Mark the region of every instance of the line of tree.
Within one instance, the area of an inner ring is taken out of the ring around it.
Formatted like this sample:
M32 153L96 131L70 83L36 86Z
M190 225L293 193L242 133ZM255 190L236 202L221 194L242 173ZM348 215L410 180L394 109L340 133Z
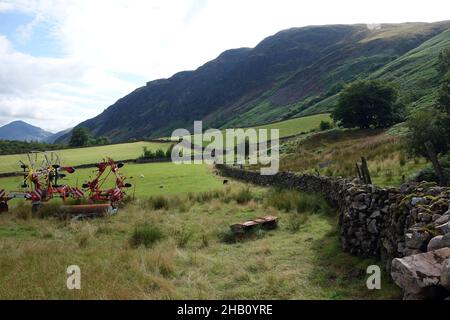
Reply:
M140 159L150 160L155 159L170 159L174 145L173 144L165 151L161 148L154 151L144 146L143 149L143 153L140 157Z
M69 144L70 147L76 147L97 146L106 145L110 143L109 139L108 138L103 136L96 138L90 135L89 131L86 128L82 127L78 127L73 130Z
M27 153L31 151L46 151L57 150L67 148L67 146L59 144L51 144L42 142L34 141L27 142L23 141L18 141L0 140L0 155L17 154Z

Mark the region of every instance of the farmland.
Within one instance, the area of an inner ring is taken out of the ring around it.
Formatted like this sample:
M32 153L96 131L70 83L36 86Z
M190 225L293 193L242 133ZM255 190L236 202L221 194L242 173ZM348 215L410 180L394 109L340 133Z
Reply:
M126 191L133 198L121 208L118 214L106 218L81 221L62 220L54 217L40 218L30 216L29 204L13 200L10 204L11 211L0 216L0 298L49 299L393 299L401 297L398 288L383 275L382 290L367 291L365 269L375 261L354 257L340 250L337 212L316 195L252 186L231 180L223 185L223 177L217 176L211 166L163 163L127 164L121 170L134 187ZM374 132L370 139L365 132L340 132L336 142L332 130L321 133L304 135L283 145L282 168L286 170L307 171L326 159L333 150L339 150L342 157L374 149L374 155L369 154L369 159L375 161L379 153L391 152L396 155L387 166L399 161L401 146L397 138L387 136L384 131ZM71 150L77 156L69 164L80 164L98 161L104 156L112 156L117 159L136 158L141 154L144 146L154 149L169 146L165 144L141 142ZM243 239L235 238L229 230L229 225L264 215L273 215L279 218L279 227L273 231L258 229ZM329 121L329 115L317 115L312 124L303 118L295 119L265 126L282 130L281 136L289 136L315 129L322 120ZM66 267L72 264L78 264L82 271L82 290L69 291L65 286ZM95 168L85 168L67 176L61 183L79 186L93 175ZM0 178L0 189L17 190L22 177ZM63 150L61 156L63 163L68 164L69 150ZM339 173L343 169L336 165L329 167ZM367 144L357 143L359 137L365 137ZM20 277L14 277L15 270L20 270ZM410 158L406 165L415 164ZM301 149L301 156L294 153ZM352 163L358 158L349 158ZM377 150L385 146L390 149Z
M305 134L312 131L318 130L321 122L323 121L332 123L333 121L330 113L322 113L324 114L319 114L308 116L291 119L267 124L253 127L243 128L244 130L252 128L257 130L261 129L265 129L269 130L274 129L279 129L279 138L292 137L290 136ZM222 133L224 138L224 146L226 142L226 129L222 129ZM194 144L197 144L195 140L196 135L192 135L191 138ZM209 144L209 141L203 141L203 145L205 146ZM242 139L238 139L238 143L242 142ZM270 138L270 131L268 134L268 138Z
M141 155L144 147L146 147L151 150L155 150L160 149L167 150L170 144L166 143L144 142L135 142L133 143L114 144L112 145L81 148L67 149L56 151L60 158L62 164L68 166L73 166L90 163L95 163L102 160L106 156L112 157L117 160L135 159ZM0 173L7 172L20 171L19 160L26 161L26 155L2 155L0 158Z
M130 178L128 181L136 186L135 193L136 197L148 197L152 195L168 195L188 193L194 191L199 192L203 192L223 187L222 181L211 174L211 168L205 165L193 165L184 164L177 165L170 162L163 163L143 164L127 164L121 169L121 173ZM62 180L61 183L80 186L90 178L94 173L94 168L88 168L86 169L77 169L75 173ZM23 178L19 177L0 178L0 189L11 190L18 190ZM134 188L126 190L130 196L134 193ZM112 185L112 178L107 181Z
M332 120L329 113L323 113L325 114L320 114L303 117L291 119L260 126L254 127L256 129L280 129L280 138L282 138L313 130L314 129L318 129L321 122L323 121L332 122Z

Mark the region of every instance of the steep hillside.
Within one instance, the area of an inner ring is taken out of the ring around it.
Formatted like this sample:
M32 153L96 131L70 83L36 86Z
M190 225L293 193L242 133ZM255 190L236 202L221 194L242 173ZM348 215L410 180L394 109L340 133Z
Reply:
M152 81L119 100L98 116L80 124L96 136L105 135L115 142L134 138L168 136L174 128L191 128L194 120L203 119L206 127L227 127L256 125L300 115L329 110L332 105L333 96L340 91L342 85L358 78L377 77L397 79L395 63L405 59L403 66L407 68L411 61L403 56L417 49L427 55L426 45L434 47L433 39L440 36L447 42L449 35L443 32L450 27L450 22L429 23L384 24L372 30L365 25L344 25L314 26L285 30L265 39L253 49L245 48L226 51L216 59L207 63L194 71L181 72L168 79ZM429 59L414 59L416 67L423 68L425 73L430 67ZM68 139L66 134L60 140ZM417 103L412 97L412 103Z
M4 126L0 127L0 139L3 140L31 141L45 141L49 137L53 135L51 132L48 132L38 127L34 126L22 121L14 121Z
M438 74L437 67L439 53L444 49L450 47L450 30L446 30L391 62L380 68L368 76L369 79L378 79L388 81L397 84L400 89L400 97L405 104L411 109L418 108L426 108L432 105L435 98L435 93L440 84L441 79ZM328 111L337 100L337 95L334 95L322 100L311 107L303 111L299 115Z

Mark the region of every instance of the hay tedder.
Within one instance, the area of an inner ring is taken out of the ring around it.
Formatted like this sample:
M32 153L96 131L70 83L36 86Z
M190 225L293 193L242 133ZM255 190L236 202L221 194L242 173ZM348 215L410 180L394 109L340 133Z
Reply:
M52 199L57 198L61 198L64 203L61 209L64 213L76 218L100 216L116 213L119 205L125 195L124 189L131 187L131 184L125 182L126 178L119 173L119 169L125 164L115 162L111 158L107 158L102 162L97 164L93 179L82 185L82 188L78 188L78 184L74 187L60 183L68 174L72 174L76 171L74 167L65 167L61 165L59 156L53 152L32 152L27 155L28 164L20 160L20 166L22 170L20 173L23 177L23 181L21 185L21 191L14 191L8 192L0 188L0 212L8 211L8 202L13 199L24 199L32 202L32 212L35 213L46 203ZM112 175L115 182L113 186L108 188L106 186L106 181ZM77 202L86 204L70 204L70 202ZM66 201L69 199L75 199L75 201Z

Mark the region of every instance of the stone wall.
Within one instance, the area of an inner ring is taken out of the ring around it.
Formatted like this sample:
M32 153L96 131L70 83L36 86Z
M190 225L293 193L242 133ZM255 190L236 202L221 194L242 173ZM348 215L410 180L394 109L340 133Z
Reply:
M216 169L223 175L255 184L295 189L306 192L319 193L339 210L340 237L343 250L362 257L375 257L383 262L388 272L390 272L392 260L398 258L437 249L447 245L450 237L450 209L449 205L450 193L450 188L438 187L432 183L406 184L399 188L382 188L371 185L364 185L345 179L306 174L299 175L289 172L283 172L270 176L263 176L257 171L247 171L223 165L216 165Z

